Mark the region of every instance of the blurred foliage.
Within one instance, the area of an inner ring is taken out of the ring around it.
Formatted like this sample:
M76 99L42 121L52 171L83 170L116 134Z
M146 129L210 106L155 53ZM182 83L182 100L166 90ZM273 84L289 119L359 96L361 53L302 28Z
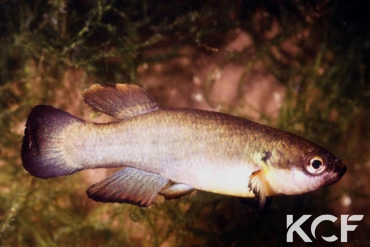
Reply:
M69 90L79 90L91 82L106 83L130 82L139 84L138 67L144 64L163 64L183 55L179 50L188 45L199 51L191 59L204 55L222 54L222 66L235 63L243 63L246 69L238 82L243 86L245 76L257 62L262 62L286 89L286 95L277 126L323 144L352 164L360 164L360 173L369 162L370 90L369 82L370 16L363 1L294 1L251 1L134 1L44 1L20 1L0 1L0 181L0 246L274 246L286 246L286 214L321 214L331 212L330 206L339 204L339 195L330 196L327 189L301 196L277 198L267 211L260 213L239 203L237 199L203 192L177 200L161 202L146 210L131 205L97 204L86 199L80 175L46 180L33 179L22 169L19 154L22 135L20 130L31 107L39 103L53 103L58 96L58 90L64 88L65 70L82 70L84 75L82 85L72 84L64 91L63 105L69 105ZM234 52L220 49L230 39L226 34L236 28L252 36L253 47ZM366 234L369 230L364 225L356 236L357 245L366 245ZM334 232L339 236L339 228L330 225L321 231L327 236ZM299 48L295 53L288 52L283 44L289 41ZM212 80L203 82L205 94L212 88ZM361 188L360 184L345 190L352 195ZM163 48L160 53L149 52L158 48ZM364 199L369 203L369 195L361 194ZM326 245L318 240L317 247ZM303 242L292 246L304 246Z

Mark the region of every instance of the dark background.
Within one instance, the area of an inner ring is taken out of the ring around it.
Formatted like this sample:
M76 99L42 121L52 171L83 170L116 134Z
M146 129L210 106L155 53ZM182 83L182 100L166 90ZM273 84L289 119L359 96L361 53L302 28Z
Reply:
M370 206L369 174L370 170L369 144L370 106L369 68L370 58L370 17L366 1L280 1L276 0L250 1L86 1L0 1L0 242L1 246L276 246L369 246ZM246 118L295 133L320 144L341 158L348 168L347 174L336 184L305 195L275 198L270 207L261 213L243 204L236 198L201 192L180 199L165 202L161 198L148 210L129 205L95 203L86 197L85 188L112 172L103 170L82 172L71 176L45 180L33 178L22 168L20 157L20 149L25 120L31 108L37 104L50 104L68 111L86 120L103 122L112 120L104 116L98 116L82 103L80 91L95 83L135 83L142 86L164 107L189 107L220 111ZM286 214L293 214L296 220L304 214L314 215L302 226L311 240L310 225L315 217L324 214L331 214L339 218L341 214L361 214L365 215L354 232L348 232L348 243L326 243L320 236L340 235L340 223L322 222L316 231L317 238L313 244L306 244L295 234L293 243L286 243Z

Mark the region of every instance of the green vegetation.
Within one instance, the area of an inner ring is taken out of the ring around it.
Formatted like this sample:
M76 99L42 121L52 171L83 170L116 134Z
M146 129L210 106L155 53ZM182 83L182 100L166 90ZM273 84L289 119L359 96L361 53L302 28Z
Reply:
M360 1L211 1L58 1L9 1L0 1L0 238L0 246L252 246L285 246L286 214L294 214L297 218L304 214L365 214L370 217L368 209L370 194L368 176L369 172L370 130L370 72L370 15ZM86 198L85 191L89 184L81 174L46 180L33 178L21 167L20 148L25 120L32 106L39 104L50 104L82 114L85 110L75 100L82 89L94 83L119 83L126 82L146 84L145 79L157 76L154 67L160 65L167 75L161 77L161 83L154 83L149 89L159 99L168 99L168 85L186 93L195 86L192 79L195 68L203 69L197 62L203 58L214 59L214 66L205 68L206 76L200 78L200 87L209 106L214 107L222 104L222 110L232 114L245 115L240 109L248 107L243 96L246 80L258 64L262 64L266 72L284 88L286 94L277 120L261 111L260 121L296 133L321 144L339 156L348 166L348 171L340 184L301 196L276 198L268 210L260 213L242 204L235 198L200 192L180 199L158 203L148 210L129 205L96 203ZM235 65L244 68L238 80L238 99L227 105L210 96L217 80L216 72ZM370 227L364 220L348 239L357 245L367 245L366 235ZM235 50L224 48L235 38L234 31L248 34L251 45ZM341 233L337 225L329 224L319 230L324 236ZM352 200L351 206L343 206L342 202L344 195ZM292 246L303 246L298 239ZM317 247L327 244L318 239ZM185 78L185 84L175 78ZM190 63L178 63L184 59Z

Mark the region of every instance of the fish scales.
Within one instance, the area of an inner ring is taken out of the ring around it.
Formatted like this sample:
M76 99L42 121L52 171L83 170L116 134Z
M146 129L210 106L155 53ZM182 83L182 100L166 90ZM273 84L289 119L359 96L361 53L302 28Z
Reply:
M68 142L64 144L65 152L74 158L70 162L76 165L93 168L102 167L117 167L124 165L136 167L146 171L157 173L170 178L177 182L192 184L198 188L216 192L226 192L225 189L230 188L230 183L244 183L246 186L240 186L237 193L231 191L227 194L248 195L248 172L250 173L258 167L257 163L252 166L245 166L245 163L253 164L251 153L258 149L258 145L251 146L250 141L258 139L255 132L249 130L249 126L240 124L241 119L231 118L227 115L201 111L197 112L193 110L162 110L134 117L124 122L105 124L80 123L65 130ZM239 182L235 180L239 174L244 174ZM206 176L211 179L201 179ZM225 174L230 174L228 179ZM184 176L187 172L190 176Z
M304 193L338 181L347 170L341 161L325 149L301 137L244 119L221 113L191 109L163 109L142 89L134 85L119 84L112 86L94 85L83 93L85 102L96 110L117 118L118 122L100 124L84 121L67 113L49 106L36 106L31 112L27 120L21 153L23 166L33 175L42 178L48 178L66 175L85 169L123 167L121 171L90 187L87 192L89 197L98 201L131 203L141 206L149 206L159 193L169 199L181 197L196 189L217 193L242 197L257 197L262 206L267 197L283 194L291 195Z

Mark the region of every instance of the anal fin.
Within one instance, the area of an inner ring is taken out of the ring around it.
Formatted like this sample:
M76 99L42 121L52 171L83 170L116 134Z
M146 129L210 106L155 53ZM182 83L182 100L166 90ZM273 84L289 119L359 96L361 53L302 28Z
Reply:
M169 180L158 174L152 173L129 167L117 172L103 180L91 186L87 191L88 197L96 201L103 202L109 202L128 203L137 205L141 207L148 207L156 197L161 190L166 186Z

